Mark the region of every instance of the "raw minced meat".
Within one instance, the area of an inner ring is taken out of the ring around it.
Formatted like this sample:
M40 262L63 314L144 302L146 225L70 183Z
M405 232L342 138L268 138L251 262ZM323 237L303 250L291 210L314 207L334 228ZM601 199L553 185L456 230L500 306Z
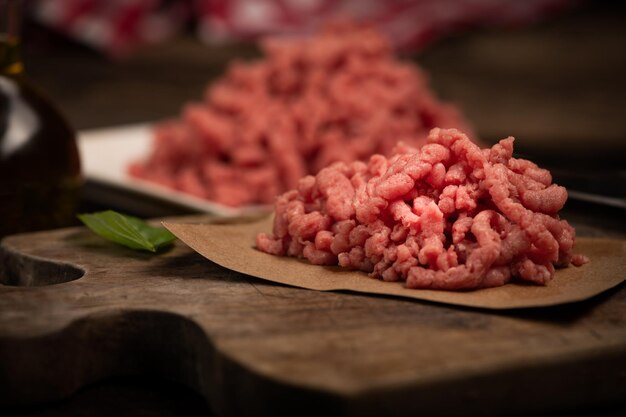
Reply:
M371 276L388 281L406 281L406 287L452 290L463 290L499 286L515 279L544 285L553 277L556 267L564 267L571 263L578 266L589 261L584 256L571 254L575 239L575 230L557 215L567 199L567 189L552 183L551 173L528 160L513 158L513 137L505 138L489 149L481 149L458 130L436 128L431 131L426 145L418 149L400 143L391 159L375 154L367 162L335 163L323 169L315 176L307 176L300 180L296 188L279 196L275 204L275 215L272 235L261 233L255 238L258 249L276 255L304 257L314 264L335 265L369 272Z
M413 63L401 63L394 56L387 38L370 28L344 22L330 25L315 36L296 39L270 38L260 44L265 57L257 62L232 64L224 76L208 86L203 102L186 105L179 118L155 126L153 150L148 158L132 165L128 170L132 175L231 206L259 203L271 204L277 195L296 186L300 178L307 174L314 174L332 162L365 159L375 153L389 155L399 139L412 146L421 146L432 127L451 127L467 129L467 125L455 107L438 100L430 90L425 74Z

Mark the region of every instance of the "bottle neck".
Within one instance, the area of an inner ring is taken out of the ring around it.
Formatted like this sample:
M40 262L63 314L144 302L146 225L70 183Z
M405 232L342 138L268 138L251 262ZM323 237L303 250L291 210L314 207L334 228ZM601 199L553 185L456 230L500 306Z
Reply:
M20 0L0 0L0 74L8 75L12 76L21 74L23 71L23 65L20 50L19 26L20 18Z

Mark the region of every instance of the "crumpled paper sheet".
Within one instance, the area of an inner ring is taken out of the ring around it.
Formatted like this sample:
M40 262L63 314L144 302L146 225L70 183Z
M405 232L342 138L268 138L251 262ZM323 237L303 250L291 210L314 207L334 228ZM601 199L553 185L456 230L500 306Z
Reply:
M322 291L345 290L356 292L425 300L447 304L492 309L506 309L540 307L576 302L587 299L616 286L626 279L626 241L594 238L578 238L575 250L590 257L591 262L580 267L571 266L557 270L554 279L545 286L511 283L500 287L458 292L408 289L404 287L402 282L387 282L371 278L365 273L341 268L312 265L305 260L288 257L280 257L261 252L254 247L257 233L271 231L272 221L271 217L251 222L235 224L195 224L163 223L166 227L182 241L206 258L228 269L266 280L302 288Z

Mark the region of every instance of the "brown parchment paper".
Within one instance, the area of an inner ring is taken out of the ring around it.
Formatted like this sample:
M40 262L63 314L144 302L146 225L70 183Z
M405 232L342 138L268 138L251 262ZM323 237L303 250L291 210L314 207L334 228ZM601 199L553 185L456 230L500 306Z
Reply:
M386 282L368 277L366 273L348 270L338 267L326 267L313 265L304 260L286 257L279 257L260 252L254 248L256 234L260 232L270 232L272 223L271 217L248 223L234 224L192 224L164 223L164 226L190 247L208 259L228 269L270 281L308 289L321 291L342 290L411 298L458 305L494 309L526 308L555 305L583 300L598 294L617 285L626 279L626 241L590 238L577 238L576 252L586 254L592 262L579 267L571 266L557 271L553 280L546 287L511 283L501 287L462 292L406 289L401 282Z

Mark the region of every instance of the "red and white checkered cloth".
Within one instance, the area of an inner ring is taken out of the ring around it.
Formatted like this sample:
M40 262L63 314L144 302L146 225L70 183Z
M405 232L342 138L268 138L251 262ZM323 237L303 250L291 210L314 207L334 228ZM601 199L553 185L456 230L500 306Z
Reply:
M267 34L298 34L310 32L329 19L340 17L374 24L389 34L399 50L417 51L448 33L479 26L514 26L526 24L562 11L576 4L577 0L32 0L31 11L34 18L112 56L124 55L139 45L157 42L174 34L190 22L195 23L199 37L208 42L254 39Z

